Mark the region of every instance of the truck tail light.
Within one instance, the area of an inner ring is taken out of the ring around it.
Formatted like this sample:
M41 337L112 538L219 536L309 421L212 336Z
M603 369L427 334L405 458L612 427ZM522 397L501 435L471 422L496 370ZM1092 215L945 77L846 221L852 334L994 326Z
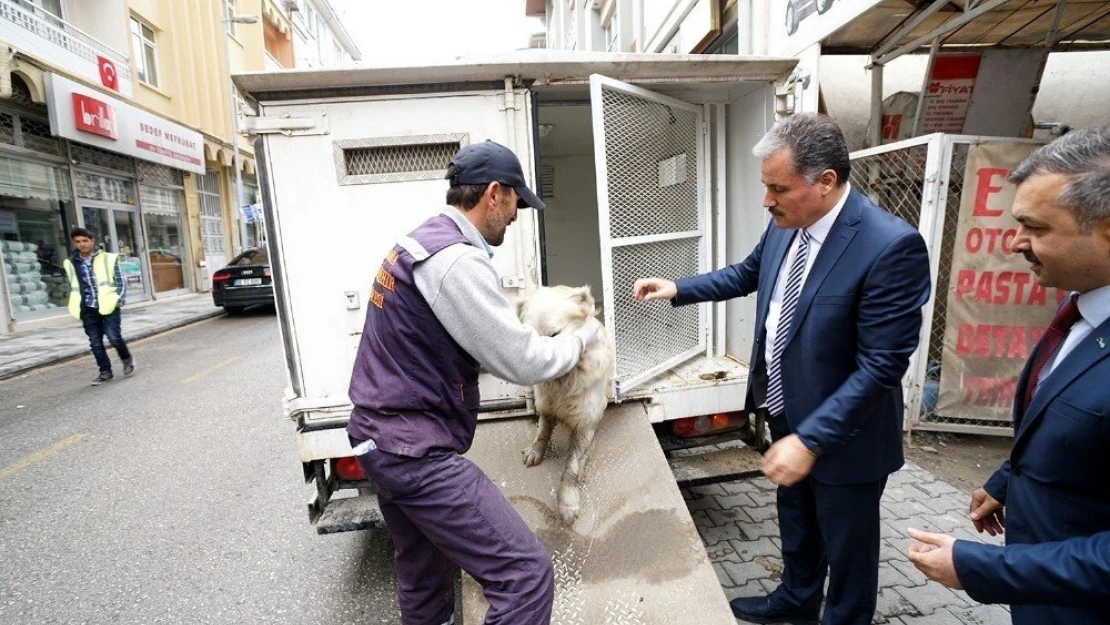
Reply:
M266 277L272 277L272 271L270 267L266 267L263 271L263 275Z
M221 283L227 281L231 278L230 272L225 270L219 270L212 275L212 283Z
M742 412L735 411L731 412L721 413L679 419L672 422L672 431L674 436L682 438L700 436L739 428L746 424L746 417Z
M335 471L339 478L346 481L361 481L366 479L361 467L358 463L355 457L344 457L336 460L335 465Z

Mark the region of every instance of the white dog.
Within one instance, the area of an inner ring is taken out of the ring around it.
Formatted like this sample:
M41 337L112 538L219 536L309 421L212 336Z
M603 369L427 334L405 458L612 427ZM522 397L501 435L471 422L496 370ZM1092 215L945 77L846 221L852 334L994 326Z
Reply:
M560 378L535 385L535 398L538 417L538 431L535 440L524 452L524 464L529 467L539 464L544 458L552 431L557 421L571 430L569 453L558 493L558 505L561 518L568 525L576 521L580 508L580 485L594 434L607 405L612 381L614 351L610 337L595 315L594 301L588 286L578 288L555 286L542 288L517 303L519 319L542 335L553 336L563 331L572 332L588 324L597 324L599 340L584 352L575 368Z

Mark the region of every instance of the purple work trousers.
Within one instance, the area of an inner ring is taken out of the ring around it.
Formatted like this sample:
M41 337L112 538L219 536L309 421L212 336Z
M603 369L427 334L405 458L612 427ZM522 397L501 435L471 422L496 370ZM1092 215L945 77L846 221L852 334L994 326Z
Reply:
M378 489L378 498L385 524L393 539L399 601L403 625L443 625L451 618L454 608L452 562L479 582L490 607L483 622L487 625L549 625L554 593L552 557L489 478L473 463L450 450L434 449L422 458L403 457L375 449L356 458L365 473Z

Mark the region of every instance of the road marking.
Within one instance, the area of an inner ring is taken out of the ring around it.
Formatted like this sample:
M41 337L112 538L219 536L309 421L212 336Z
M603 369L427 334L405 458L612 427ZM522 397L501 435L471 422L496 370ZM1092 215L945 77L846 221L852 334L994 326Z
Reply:
M213 366L195 375L189 377L181 381L182 384L188 384L204 377L238 360L238 356L232 357Z
M85 438L87 434L84 433L71 436L49 447L27 456L13 464L0 469L0 480L16 472L46 458L75 444Z

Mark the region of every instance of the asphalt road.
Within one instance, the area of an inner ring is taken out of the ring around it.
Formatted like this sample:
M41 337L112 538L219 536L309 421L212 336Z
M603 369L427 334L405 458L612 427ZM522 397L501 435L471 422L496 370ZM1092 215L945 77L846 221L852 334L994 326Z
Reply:
M219 624L264 623L392 624L398 622L389 540L383 534L362 532L319 537L307 522L305 507L312 490L304 484L296 452L293 424L281 418L280 403L285 382L277 324L271 309L236 317L219 317L133 344L137 372L130 378L119 377L102 387L89 387L97 371L91 356L0 383L0 623L156 623Z

